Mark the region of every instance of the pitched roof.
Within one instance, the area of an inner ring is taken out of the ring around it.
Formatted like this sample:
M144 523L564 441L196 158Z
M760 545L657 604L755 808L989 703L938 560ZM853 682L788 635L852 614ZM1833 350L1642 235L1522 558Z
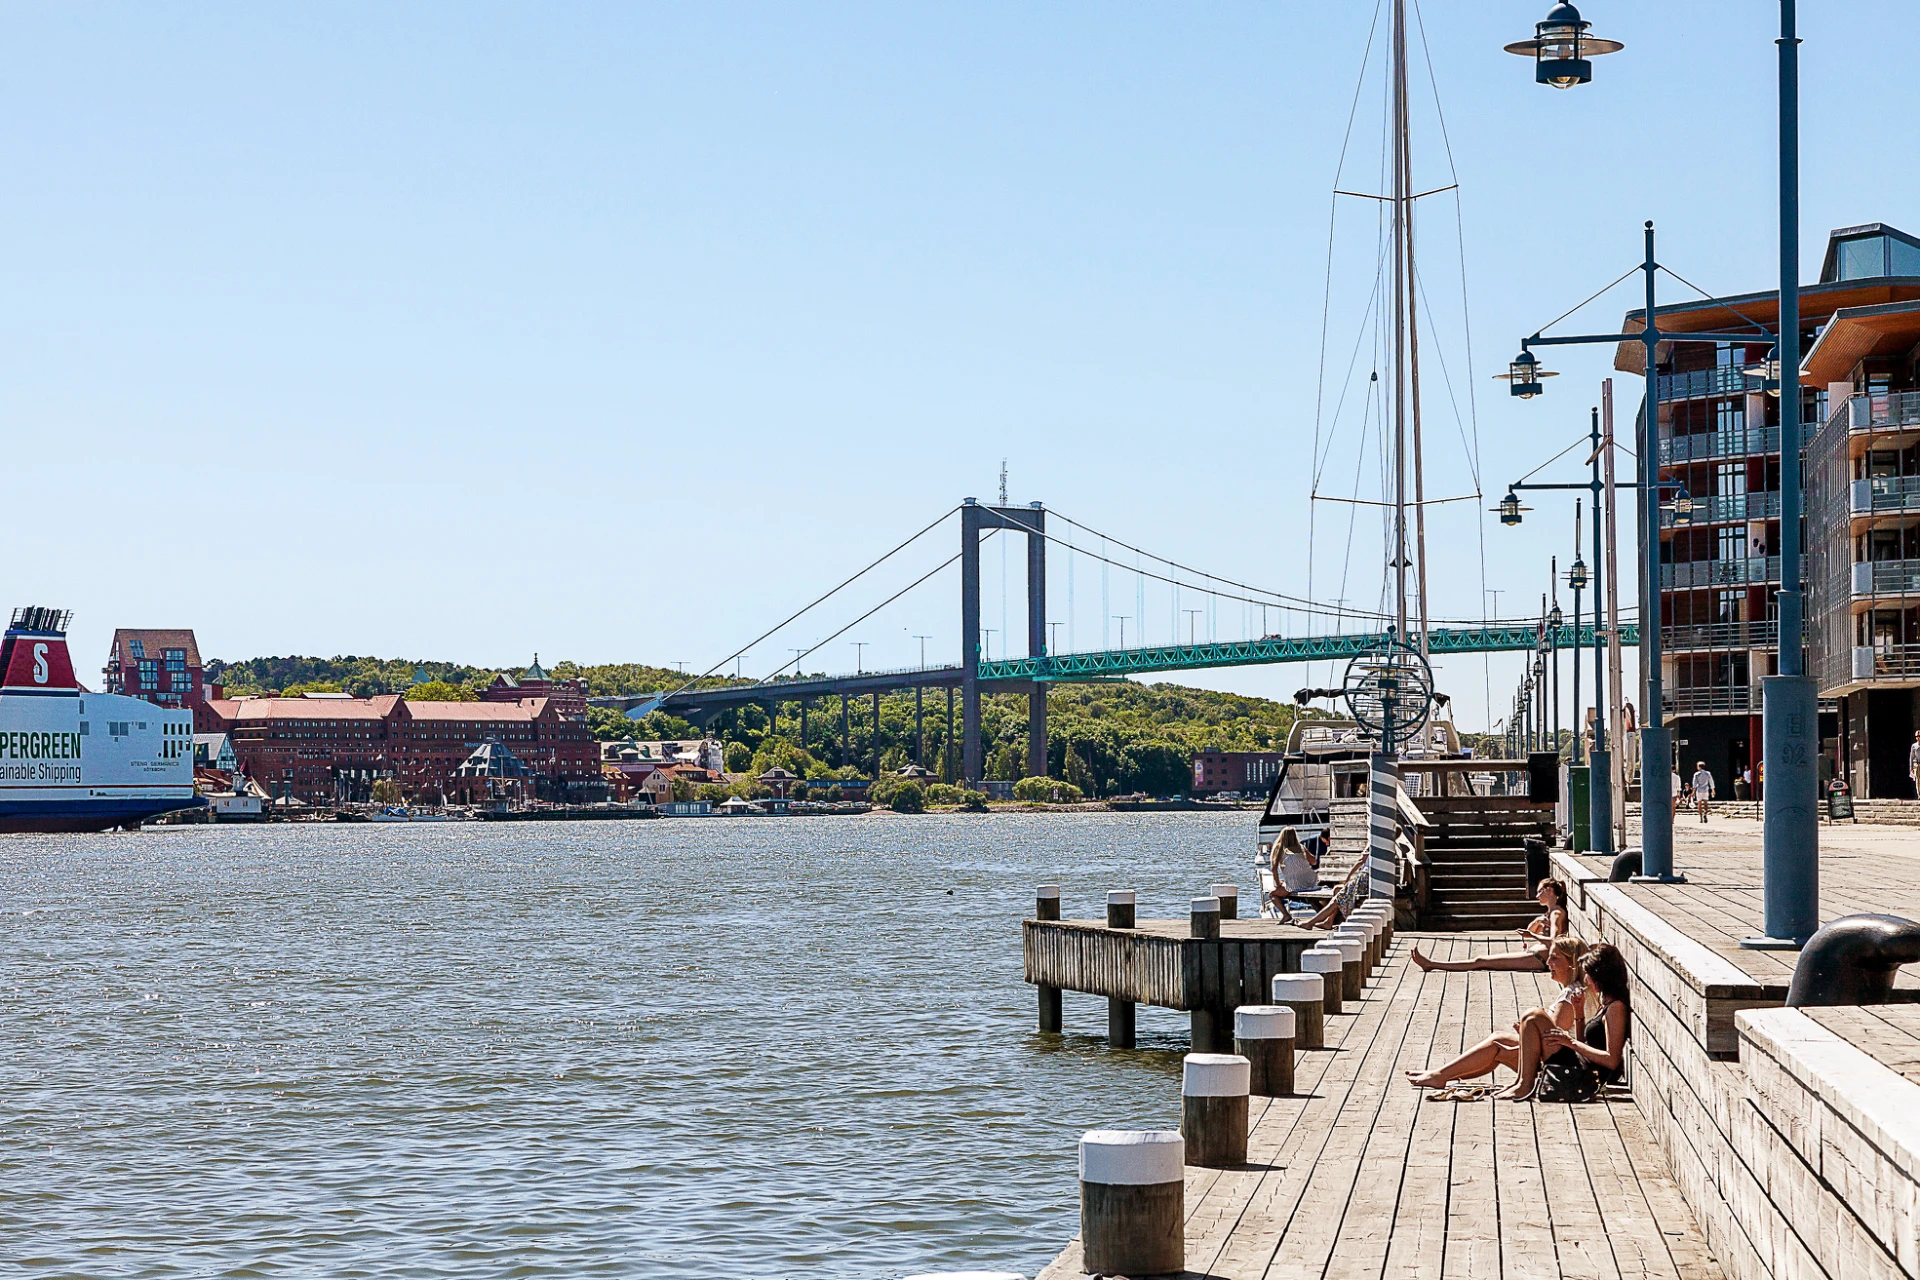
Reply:
M202 665L193 629L146 629L120 628L115 631L112 643L111 658L125 665L132 665L141 659L160 660L167 649L184 649L187 665L196 667ZM138 641L142 652L136 655L133 650L133 643Z
M407 713L413 720L512 723L528 722L539 718L549 702L544 696L507 702L443 702L412 700L406 702Z
M521 682L536 681L551 681L551 676L539 663L536 651L532 665L523 672L520 678Z
M372 698L324 699L261 697L212 700L207 706L222 719L237 723L280 720L379 721L390 715L400 695L387 694Z

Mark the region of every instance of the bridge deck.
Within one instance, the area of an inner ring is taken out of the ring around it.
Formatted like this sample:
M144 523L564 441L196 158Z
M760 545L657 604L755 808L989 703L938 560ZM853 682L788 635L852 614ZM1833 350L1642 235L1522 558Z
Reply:
M1271 1277L1445 1277L1719 1278L1720 1274L1633 1102L1623 1094L1586 1105L1432 1102L1405 1084L1401 1073L1443 1061L1549 996L1545 975L1505 973L1423 974L1406 960L1415 943L1445 959L1508 948L1511 937L1400 934L1362 999L1328 1021L1328 1050L1299 1054L1296 1097L1254 1100L1248 1165L1234 1170L1187 1170L1187 1276L1237 1280ZM1041 1273L1041 1280L1079 1280L1082 1260L1077 1240ZM1168 1114L1177 1115L1178 1097L1167 1097Z

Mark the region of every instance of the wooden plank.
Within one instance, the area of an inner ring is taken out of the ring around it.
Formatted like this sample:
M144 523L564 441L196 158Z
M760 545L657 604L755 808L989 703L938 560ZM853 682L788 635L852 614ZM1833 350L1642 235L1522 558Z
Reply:
M1540 1280L1561 1275L1551 1217L1530 1106L1493 1101L1487 1104L1492 1109L1494 1138L1493 1167L1500 1226L1500 1275L1508 1280ZM1497 973L1492 986L1495 1025L1505 1028L1536 1002L1521 999L1519 980L1527 975Z
M1493 1103L1454 1104L1454 1126L1449 1168L1447 1235L1441 1270L1442 1277L1469 1280L1500 1275L1499 1210L1493 1167L1494 1156ZM1457 974L1458 985L1464 989L1463 1048L1478 1042L1496 1030L1491 988L1495 975L1484 973ZM1462 946L1457 954L1466 954L1470 948Z

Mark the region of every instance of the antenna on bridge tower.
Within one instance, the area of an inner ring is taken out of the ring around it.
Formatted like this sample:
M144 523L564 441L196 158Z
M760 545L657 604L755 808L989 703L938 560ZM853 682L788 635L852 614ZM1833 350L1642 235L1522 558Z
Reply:
M1008 481L1007 459L1003 457L1001 461L999 480L998 500L1000 506L1005 507L1008 503Z

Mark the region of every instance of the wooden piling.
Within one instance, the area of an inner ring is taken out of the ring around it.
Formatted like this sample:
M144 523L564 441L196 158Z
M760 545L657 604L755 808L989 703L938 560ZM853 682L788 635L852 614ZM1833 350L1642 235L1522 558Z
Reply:
M1250 1064L1249 1093L1261 1096L1287 1096L1294 1092L1294 1054L1296 1042L1296 1020L1291 1007L1248 1005L1235 1010L1234 1053L1247 1059Z
M1364 944L1348 936L1335 935L1330 937L1320 944L1320 948L1331 948L1342 957L1342 1002L1358 1000L1363 995L1366 978L1364 970Z
M1190 925L1192 937L1203 941L1218 941L1220 937L1220 923L1222 916L1222 903L1215 897L1193 898L1190 907Z
M1271 981L1271 998L1273 1004L1291 1009L1295 1015L1296 1047L1303 1049L1320 1049L1325 1047L1324 1021L1325 1011L1325 983L1321 974L1315 973L1275 974Z
M1300 962L1301 972L1319 975L1323 981L1323 1009L1327 1015L1338 1015L1343 1012L1345 987L1344 978L1344 958L1340 952L1322 944L1303 953Z
M1199 1167L1226 1168L1246 1163L1251 1065L1247 1058L1236 1054L1190 1053L1184 1061L1182 1126L1186 1163Z
M1211 886L1211 895L1219 901L1221 919L1226 920L1237 919L1238 888L1233 884L1216 884Z
M1120 929L1133 929L1135 925L1135 891L1110 891L1107 896L1107 924L1109 928Z
M1108 1034L1111 1047L1132 1049L1136 1044L1136 1008L1133 1002L1110 996L1108 1003ZM1107 922L1109 928L1130 930L1135 927L1136 895L1133 890L1109 891L1107 898Z
M1059 1034L1063 1028L1063 1009L1062 992L1057 986L1037 985L1038 1013L1038 1032L1045 1034ZM1057 921L1061 919L1060 890L1058 884L1042 884L1036 890L1035 915L1036 920Z
M1087 1274L1142 1276L1174 1274L1185 1269L1184 1143L1180 1134L1168 1131L1090 1131L1079 1143L1082 1265Z

